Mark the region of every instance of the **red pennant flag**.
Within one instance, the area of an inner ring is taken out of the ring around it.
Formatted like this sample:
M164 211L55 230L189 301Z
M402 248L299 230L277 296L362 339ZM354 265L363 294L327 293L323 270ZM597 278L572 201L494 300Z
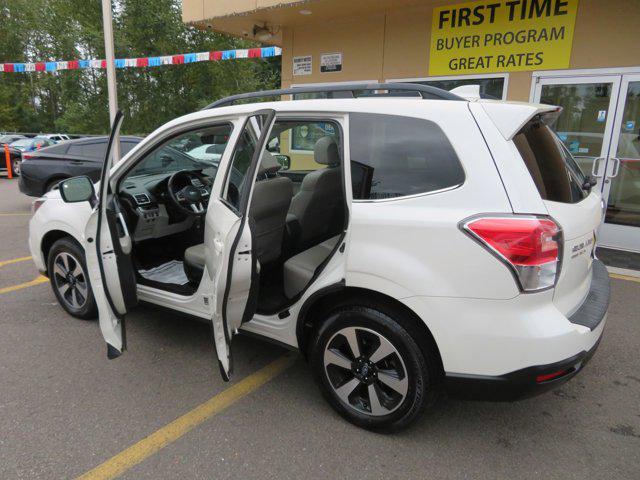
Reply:
M222 52L220 51L214 51L210 52L210 60L214 60L217 61L222 59Z
M79 61L77 60L73 60L68 62L68 69L72 70L75 69L79 69Z
M145 58L136 58L136 66L139 67L144 67L148 66L148 57L143 57Z
M248 57L251 58L259 58L262 56L261 52L261 48L250 48L248 52Z
M4 64L4 72L14 72L14 64L12 63L8 63Z
M174 55L172 56L172 60L173 64L184 64L184 55L180 54L178 55Z
M102 59L104 60L101 60L101 67L102 69L106 69L106 59Z
M36 71L45 71L46 67L46 66L45 62L37 62L35 66Z

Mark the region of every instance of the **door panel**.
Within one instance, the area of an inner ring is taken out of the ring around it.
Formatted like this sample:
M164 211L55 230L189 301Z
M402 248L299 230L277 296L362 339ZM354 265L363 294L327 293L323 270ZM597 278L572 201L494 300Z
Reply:
M256 257L253 252L251 229L248 213L248 208L259 162L276 112L271 110L259 112L247 118L233 150L231 157L227 162L225 183L221 195L210 200L205 222L205 262L208 273L213 280L215 300L215 309L212 320L216 350L221 374L224 380L228 381L233 371L233 364L231 352L231 339L238 331L242 323L253 316L255 306L254 295L258 294L252 287L255 283L258 269Z
M126 348L125 314L137 304L135 273L130 255L132 241L121 213L119 203L110 183L110 171L114 161L112 154L112 145L122 123L122 113L118 111L110 135L103 166L97 204L87 225L85 233L86 244L85 249L90 278L99 313L100 328L107 345L108 358L117 358Z

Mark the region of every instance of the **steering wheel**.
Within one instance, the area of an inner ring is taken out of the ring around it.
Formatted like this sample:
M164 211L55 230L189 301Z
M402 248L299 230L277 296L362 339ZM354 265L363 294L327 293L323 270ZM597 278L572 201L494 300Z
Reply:
M182 170L174 173L169 177L167 184L167 190L169 199L174 206L182 212L189 215L198 216L203 216L206 212L206 208L211 190L207 188L208 182L205 176L195 171ZM197 186L192 183L197 179L201 184L201 186Z

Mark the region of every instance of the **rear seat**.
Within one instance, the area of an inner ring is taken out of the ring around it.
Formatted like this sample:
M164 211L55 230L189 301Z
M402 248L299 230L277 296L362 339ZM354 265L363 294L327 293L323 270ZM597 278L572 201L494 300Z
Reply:
M291 299L303 290L312 278L317 268L329 255L338 242L340 235L337 235L296 255L285 262L284 267L284 291L287 298Z

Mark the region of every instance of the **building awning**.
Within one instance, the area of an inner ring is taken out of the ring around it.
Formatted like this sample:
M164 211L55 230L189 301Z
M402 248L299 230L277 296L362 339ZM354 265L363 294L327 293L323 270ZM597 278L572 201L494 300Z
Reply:
M347 2L341 0L183 0L183 21L203 29L211 29L224 33L276 45L282 45L282 29L327 21L337 18L376 14L416 4L435 3L434 0L425 1L415 0L351 0Z

